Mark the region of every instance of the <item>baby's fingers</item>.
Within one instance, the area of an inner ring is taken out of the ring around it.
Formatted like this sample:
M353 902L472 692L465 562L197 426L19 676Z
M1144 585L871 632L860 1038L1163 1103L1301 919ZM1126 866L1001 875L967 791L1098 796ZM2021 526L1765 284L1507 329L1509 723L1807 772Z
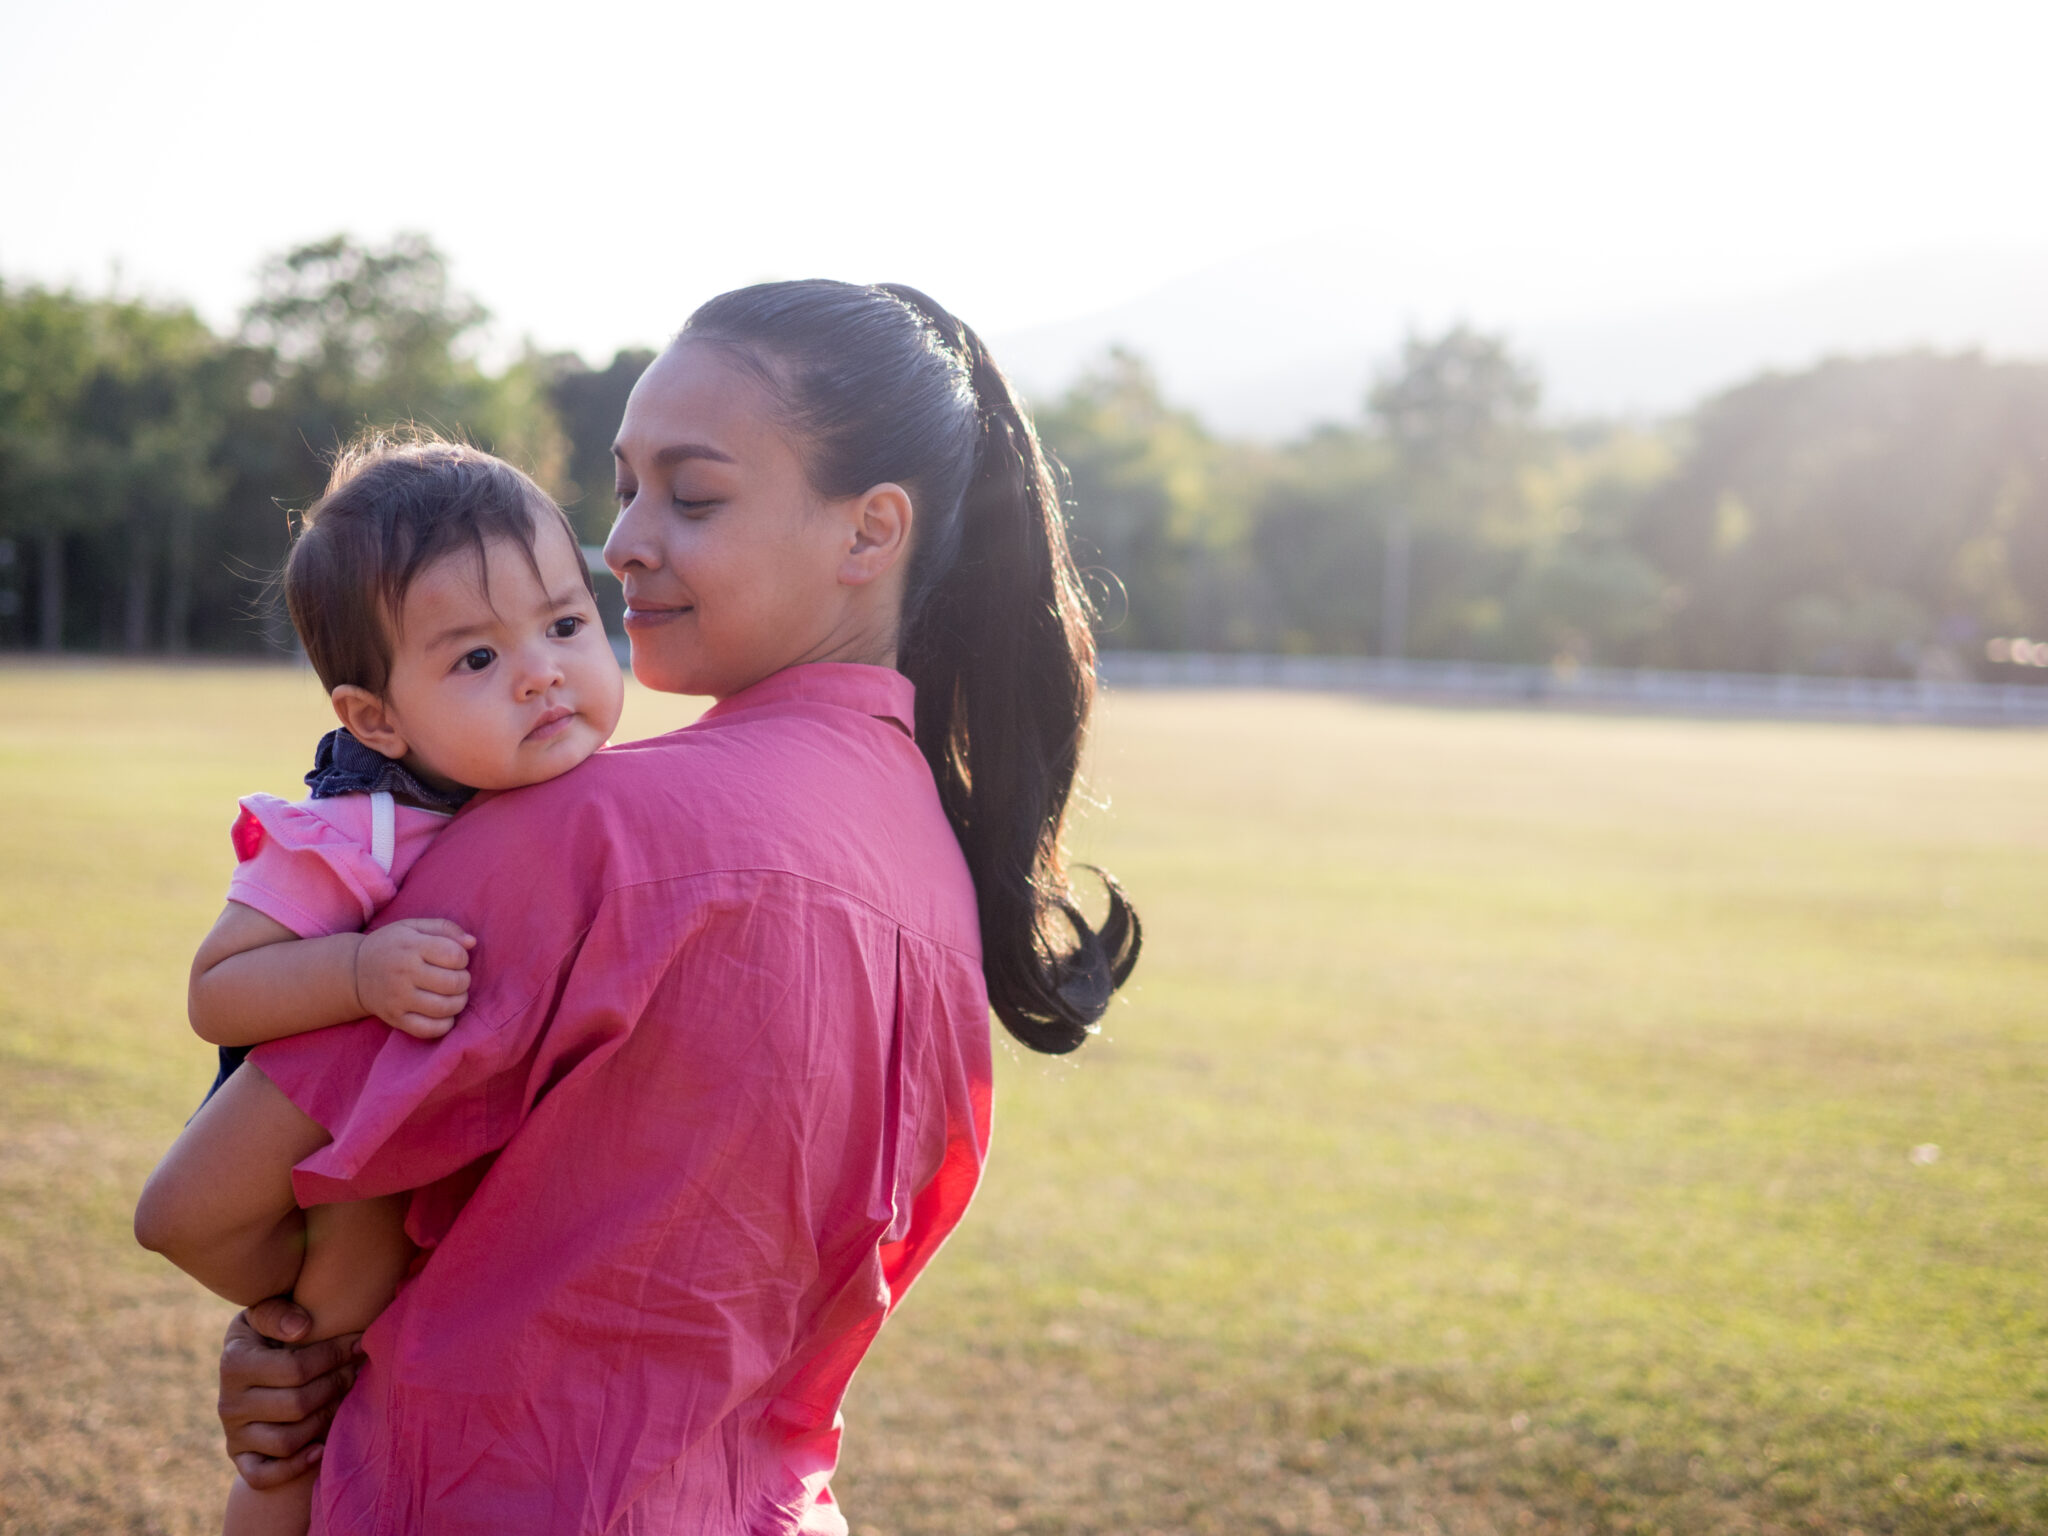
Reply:
M468 964L468 952L460 943L448 938L430 938L423 941L418 951L419 958L430 966L449 971L465 971Z
M407 979L415 991L440 996L460 997L467 994L470 984L470 977L466 971L426 965L415 968Z
M432 1018L452 1018L462 1010L467 1001L467 989L450 994L437 990L415 988L409 997L400 1003L404 1011Z
M459 923L446 918L405 919L409 926L421 934L450 940L465 950L475 946L475 938L466 932Z
M452 1027L454 1020L452 1015L448 1017L436 1017L420 1011L407 1011L391 1021L396 1028L415 1038L423 1040L437 1040L446 1035Z
M428 1018L455 1018L469 1003L469 993L461 990L452 997L437 991L427 991L422 987L413 987L412 996L398 1006L410 1014L423 1014Z

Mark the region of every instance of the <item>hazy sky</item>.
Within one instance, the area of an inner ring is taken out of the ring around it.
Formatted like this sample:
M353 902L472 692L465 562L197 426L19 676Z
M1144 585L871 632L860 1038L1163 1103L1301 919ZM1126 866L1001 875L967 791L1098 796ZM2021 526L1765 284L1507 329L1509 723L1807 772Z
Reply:
M192 299L216 322L233 317L264 254L343 228L371 238L424 229L453 257L456 279L497 313L500 335L605 356L619 343L659 341L709 293L761 277L820 274L915 281L990 334L1091 312L1223 259L1335 227L1367 228L1422 253L1417 306L1461 305L1496 324L1728 295L1926 249L2013 250L2048 244L2038 80L2048 8L2021 4L1398 4L782 4L381 5L0 3L0 276L104 286L117 263L126 288Z

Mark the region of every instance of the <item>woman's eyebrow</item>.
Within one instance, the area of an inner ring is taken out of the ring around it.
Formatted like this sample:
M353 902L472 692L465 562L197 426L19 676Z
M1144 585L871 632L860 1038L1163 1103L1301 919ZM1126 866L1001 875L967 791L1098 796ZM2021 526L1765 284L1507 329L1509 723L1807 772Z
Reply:
M653 456L654 466L665 468L693 459L703 459L730 464L738 462L733 456L708 444L685 442L669 445L658 450ZM625 456L620 446L614 443L613 456L623 461Z

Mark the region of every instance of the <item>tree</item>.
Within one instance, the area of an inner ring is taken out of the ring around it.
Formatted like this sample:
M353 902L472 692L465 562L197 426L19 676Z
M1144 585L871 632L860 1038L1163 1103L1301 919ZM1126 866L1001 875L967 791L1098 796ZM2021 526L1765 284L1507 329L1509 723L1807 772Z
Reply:
M1716 397L1696 412L1690 452L1645 516L1643 544L1674 585L1680 600L1652 651L1657 660L1676 665L1878 674L1985 667L1986 637L2048 630L2048 365L1991 362L1979 355L1917 354L1831 362L1794 374L1767 375Z
M107 513L119 532L123 572L122 649L136 654L152 647L151 603L163 577L164 600L160 636L167 650L184 650L194 525L217 500L222 481L211 462L224 423L206 379L217 342L190 310L158 311L136 303L103 307L100 362L85 391L79 447L98 464L105 483Z
M548 364L530 348L497 375L486 372L473 350L488 311L450 286L444 258L424 236L402 235L385 247L371 247L339 234L274 257L261 271L258 295L243 313L239 339L253 361L232 433L231 483L222 506L229 542L248 572L277 570L289 542L289 521L279 508L304 507L322 490L334 451L367 427L410 421L475 443L527 469L550 492L561 491L566 444L548 399ZM266 640L276 647L288 646L290 634L274 610L262 621Z
M1642 508L1671 473L1675 450L1666 432L1595 424L1548 433L1540 455L1521 477L1526 512L1519 540L1519 564L1506 594L1502 644L1506 653L1529 659L1612 664L1636 660L1646 642L1666 622L1672 588L1638 546Z
M411 420L445 433L467 436L550 484L559 480L565 445L546 401L545 365L530 351L495 378L484 371L472 348L489 313L471 297L451 290L443 257L423 235L402 235L380 249L337 235L272 258L261 271L258 296L244 311L240 339L272 358L273 389L258 392L257 402L288 417L309 449L308 475L324 479L324 461L334 448L365 427Z
M86 641L129 649L242 648L255 639L281 646L290 638L277 612L250 626L252 599L285 556L290 512L319 495L333 451L366 426L413 420L501 453L562 492L566 445L549 396L560 369L530 349L492 373L473 350L485 311L451 288L441 256L419 236L372 248L338 235L269 261L235 339L217 338L186 308L32 288L0 288L0 539L34 552L36 638L48 650Z
M1481 333L1461 324L1433 339L1412 335L1405 342L1399 367L1376 382L1367 399L1368 414L1395 450L1399 473L1417 491L1491 486L1499 469L1532 434L1541 391L1535 375L1511 353L1504 338Z
M1355 427L1326 426L1280 454L1254 505L1251 538L1253 557L1276 607L1279 648L1296 652L1361 653L1373 650L1384 615L1380 605L1385 584L1386 527L1395 513L1391 450L1384 441Z
M79 456L74 442L75 420L93 365L93 328L89 304L73 295L36 288L9 290L0 286L0 535L33 545L37 553L38 644L47 652L61 648L64 633L66 538L93 520L94 504L77 474Z
M124 649L141 652L152 644L151 603L167 570L170 590L160 634L175 649L181 649L194 526L217 499L222 485L211 464L223 425L211 385L218 347L212 335L190 310L32 290L0 295L0 526L39 545L39 631L43 649L58 650L64 639L69 549L82 538L101 534L100 564L113 567L121 594L120 636Z
M1435 338L1409 337L1397 368L1377 381L1367 397L1367 416L1391 450L1394 500L1384 527L1389 565L1388 608L1396 616L1386 648L1404 652L1410 632L1423 649L1442 654L1484 651L1503 620L1499 596L1512 562L1498 557L1497 550L1520 539L1525 511L1520 478L1538 438L1535 429L1540 390L1534 373L1513 356L1504 340L1460 325Z
M1257 627L1256 598L1244 547L1251 483L1257 476L1246 453L1213 440L1193 415L1166 405L1151 370L1135 356L1118 348L1037 418L1042 436L1068 473L1072 531L1077 558L1099 593L1107 617L1106 642L1136 648L1230 648L1250 641Z
M602 542L611 521L615 475L612 448L630 391L656 355L649 349L623 349L604 370L592 370L575 354L559 354L546 359L547 395L568 442L563 499L586 542Z

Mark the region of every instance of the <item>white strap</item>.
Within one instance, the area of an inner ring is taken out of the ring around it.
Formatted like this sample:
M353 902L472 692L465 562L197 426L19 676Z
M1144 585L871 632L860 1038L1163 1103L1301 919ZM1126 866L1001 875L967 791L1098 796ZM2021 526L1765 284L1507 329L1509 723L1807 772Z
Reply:
M378 866L388 875L392 870L395 854L395 803L391 793L379 791L371 794L372 828L371 853Z

